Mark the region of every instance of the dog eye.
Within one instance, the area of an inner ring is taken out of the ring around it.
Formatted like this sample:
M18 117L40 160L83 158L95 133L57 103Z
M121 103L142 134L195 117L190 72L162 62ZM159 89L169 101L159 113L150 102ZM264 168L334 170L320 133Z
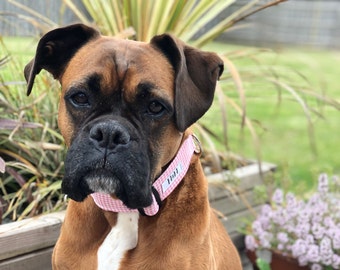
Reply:
M73 94L70 98L71 102L76 106L87 106L89 105L89 101L88 97L85 93L81 92Z
M157 101L153 101L149 104L148 109L148 111L150 114L157 115L161 114L164 110L165 109L163 105L159 102Z

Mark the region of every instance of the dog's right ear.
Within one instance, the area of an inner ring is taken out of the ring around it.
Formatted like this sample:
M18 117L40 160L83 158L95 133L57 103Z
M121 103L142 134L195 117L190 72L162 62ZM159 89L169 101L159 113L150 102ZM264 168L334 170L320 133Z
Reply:
M80 24L73 25L53 30L44 35L40 40L38 44L35 57L25 66L24 72L25 78L28 84L27 87L27 95L30 95L36 75L43 69L44 69L51 73L56 79L59 79L65 68L68 62L76 52L76 51L90 40L101 35L99 32L93 28Z
M166 34L156 36L151 40L151 44L161 51L173 66L175 74L175 120L178 130L183 132L191 125L204 115L211 105L213 101L216 83L222 73L224 68L222 59L217 54L210 52L205 52L187 45L183 42L173 36Z

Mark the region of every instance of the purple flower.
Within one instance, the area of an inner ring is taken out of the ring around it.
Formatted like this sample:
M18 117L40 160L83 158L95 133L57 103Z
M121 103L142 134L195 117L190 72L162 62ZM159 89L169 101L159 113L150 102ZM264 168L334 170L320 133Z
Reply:
M309 247L308 245L307 257L309 262L316 263L318 263L320 260L319 247L316 245L310 245Z
M325 265L332 265L332 259L333 253L329 254L325 255L326 254L321 254L321 263Z
M254 251L258 246L258 245L255 239L252 235L246 235L245 240L245 244L247 249L251 251Z
M298 262L300 266L304 266L308 265L308 259L306 255L302 255L298 257Z
M262 226L259 220L255 220L252 225L252 229L256 236L257 235L258 235L262 233L263 231Z
M292 246L292 256L296 258L301 257L301 255L305 255L307 251L307 244L304 240L300 239L298 239Z
M327 174L323 174L319 176L318 188L318 192L314 193L309 199L305 201L296 198L292 192L285 195L281 189L277 189L272 196L272 204L263 206L259 215L252 225L252 237L248 236L245 240L247 248L252 250L259 249L276 249L297 259L300 266L308 266L312 269L316 270L327 269L340 269L340 182L340 178L329 180Z
M313 224L312 228L312 232L314 236L316 239L320 239L324 236L325 232L325 228L318 223L314 223L316 224Z
M285 250L285 245L280 243L279 245L278 243L277 249L282 251Z
M331 265L332 263L333 254L331 238L325 237L320 241L320 250L321 262L325 265Z
M305 241L308 245L313 244L314 244L315 240L313 235L309 234L307 234L304 238Z
M270 217L272 212L272 209L270 205L266 204L264 204L261 209L261 216L263 216Z
M317 194L313 194L309 199L307 205L310 209L314 209L315 206L321 201L322 201L322 197L321 199L320 194L316 193Z
M310 227L311 229L310 223L300 222L300 224L299 222L295 228L295 233L298 237L303 238L305 238L310 232Z
M285 225L285 230L288 232L286 233L291 233L295 232L296 226L296 225L292 223L289 223Z
M288 207L292 207L296 206L297 201L293 193L289 192L286 195L286 202Z
M262 230L267 230L271 228L271 222L270 218L269 218L266 216L260 216L258 219L259 223L260 221L261 227L264 229Z
M312 212L311 219L313 223L321 223L325 217L323 216L329 212L328 204L325 202L321 201L317 202L317 203L310 207Z
M335 224L333 220L330 216L326 216L323 221L324 226L328 228L332 228L336 225Z
M273 223L277 224L282 227L283 226L289 222L289 216L285 209L281 207L278 207L274 213L273 211L272 218Z
M292 193L287 193L286 198L286 210L290 217L290 218L294 218L298 215L300 208L299 210L299 206L298 202L295 197Z
M321 265L317 264L312 264L311 269L312 270L322 270L323 269Z
M331 249L331 239L327 237L324 237L320 242L320 248L321 250L326 249Z
M283 232L279 232L277 235L277 240L282 244L286 244L289 240L287 233Z
M283 203L284 195L282 190L280 189L276 189L272 197L272 200L275 204L280 205Z
M312 213L313 212L309 209L304 207L301 209L304 211L300 211L298 217L299 224L300 223L308 223L310 220Z
M340 256L336 254L334 254L332 259L333 259L332 267L335 269L339 269L340 265Z
M336 249L340 249L340 227L338 227L338 228L335 232L334 230L333 241L333 248Z
M264 231L259 235L259 239L261 246L267 249L269 249L271 246L271 242L273 238L273 235L270 233Z
M327 174L320 174L318 181L318 190L320 194L326 194L328 191L328 178Z

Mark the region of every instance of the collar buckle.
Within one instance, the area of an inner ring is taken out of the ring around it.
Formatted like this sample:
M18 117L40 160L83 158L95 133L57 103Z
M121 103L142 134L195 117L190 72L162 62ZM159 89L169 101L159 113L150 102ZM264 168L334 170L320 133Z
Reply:
M190 136L192 136L195 147L194 150L195 153L198 154L202 153L202 147L200 141L197 137L197 136L193 134Z

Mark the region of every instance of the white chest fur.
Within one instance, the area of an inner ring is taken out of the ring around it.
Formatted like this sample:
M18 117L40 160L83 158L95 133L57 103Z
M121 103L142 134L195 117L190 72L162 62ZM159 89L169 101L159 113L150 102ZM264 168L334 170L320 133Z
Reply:
M113 227L103 242L98 251L98 270L115 270L119 269L120 263L126 251L136 247L138 239L138 222L139 212L135 213L120 213L118 214L116 226Z

